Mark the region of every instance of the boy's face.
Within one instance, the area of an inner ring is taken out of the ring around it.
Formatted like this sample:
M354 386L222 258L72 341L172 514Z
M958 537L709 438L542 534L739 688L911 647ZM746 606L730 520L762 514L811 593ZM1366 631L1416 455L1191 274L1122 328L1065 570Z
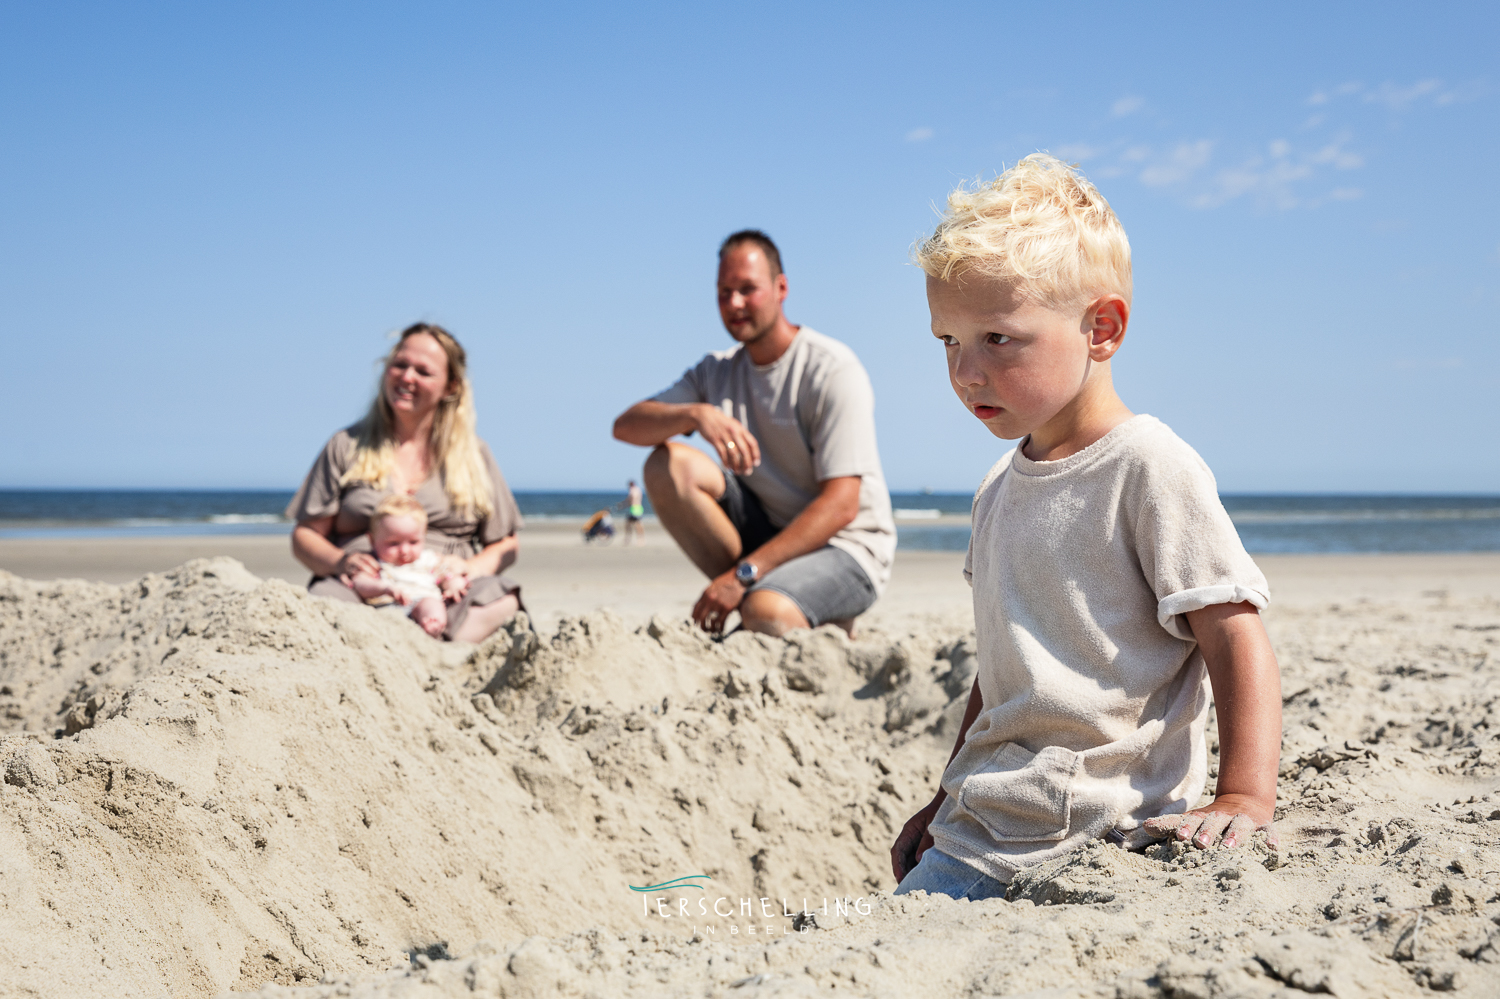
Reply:
M928 277L927 288L933 335L944 344L951 383L962 403L997 437L1018 440L1057 421L1084 394L1091 377L1118 348L1128 307L1119 296L1108 296L1071 311L1043 304L1019 293L1011 283L974 274L950 282ZM1107 328L1113 322L1119 329L1100 329L1101 318Z
M417 520L409 516L386 516L377 521L371 532L372 546L378 560L395 565L407 565L420 557L424 542L423 532Z

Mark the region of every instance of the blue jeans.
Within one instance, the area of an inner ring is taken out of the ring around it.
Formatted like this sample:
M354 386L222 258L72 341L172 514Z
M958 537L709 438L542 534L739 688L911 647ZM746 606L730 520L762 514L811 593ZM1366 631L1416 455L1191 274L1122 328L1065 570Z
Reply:
M1007 885L934 848L929 848L922 856L916 867L909 872L892 894L900 895L919 890L932 894L941 894L957 900L962 899L973 901L1004 897Z

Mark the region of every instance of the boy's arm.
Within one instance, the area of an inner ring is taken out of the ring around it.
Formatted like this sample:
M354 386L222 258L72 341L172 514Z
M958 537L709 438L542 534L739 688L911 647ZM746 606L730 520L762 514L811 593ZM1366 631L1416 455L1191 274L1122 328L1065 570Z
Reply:
M925 851L933 845L933 840L927 829L947 796L940 783L935 797L906 823L891 850L893 871L898 883L914 868ZM967 734L982 709L982 696L976 676L954 746L949 758L949 764L956 757L965 742Z
M1182 814L1165 815L1146 820L1146 830L1159 837L1175 836L1200 848L1212 847L1221 837L1223 847L1241 846L1256 829L1266 829L1268 845L1275 847L1277 840L1273 825L1282 730L1279 668L1257 610L1248 603L1215 605L1187 613L1188 621L1204 657L1213 689L1220 741L1219 770L1215 800L1205 807Z

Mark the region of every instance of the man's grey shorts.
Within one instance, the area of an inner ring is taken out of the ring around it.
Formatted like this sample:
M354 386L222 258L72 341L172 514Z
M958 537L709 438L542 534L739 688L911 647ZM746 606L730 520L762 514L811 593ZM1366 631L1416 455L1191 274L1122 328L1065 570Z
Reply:
M875 589L867 574L853 557L841 549L829 545L779 565L754 584L750 590L766 589L782 594L795 604L813 627L827 622L852 619L867 610L876 600ZM717 501L739 532L743 553L748 555L779 533L770 522L757 496L734 475L725 472L726 491Z

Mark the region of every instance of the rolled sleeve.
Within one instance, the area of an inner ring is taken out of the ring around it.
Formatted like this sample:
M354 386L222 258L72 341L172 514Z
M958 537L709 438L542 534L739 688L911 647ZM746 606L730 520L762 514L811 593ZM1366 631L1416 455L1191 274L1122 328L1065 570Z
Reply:
M1234 525L1219 500L1212 475L1199 459L1195 465L1186 463L1150 483L1142 509L1136 519L1136 549L1142 570L1157 597L1157 621L1172 636L1187 641L1195 640L1184 614L1214 605L1247 602L1262 610L1270 603L1269 587L1262 572L1244 549Z
M480 442L481 457L488 473L491 485L491 502L492 512L479 526L477 534L480 545L487 546L511 536L525 524L516 501L488 445Z
M673 404L697 403L705 400L697 367L687 369L679 380L670 387L651 397L651 401Z
M340 480L349 467L354 442L347 431L341 431L328 441L287 507L284 515L295 522L300 523L338 515L343 488Z
M821 385L810 440L815 477L820 482L840 477L876 474L880 468L874 416L874 393L867 375L857 362L847 362L831 370Z

